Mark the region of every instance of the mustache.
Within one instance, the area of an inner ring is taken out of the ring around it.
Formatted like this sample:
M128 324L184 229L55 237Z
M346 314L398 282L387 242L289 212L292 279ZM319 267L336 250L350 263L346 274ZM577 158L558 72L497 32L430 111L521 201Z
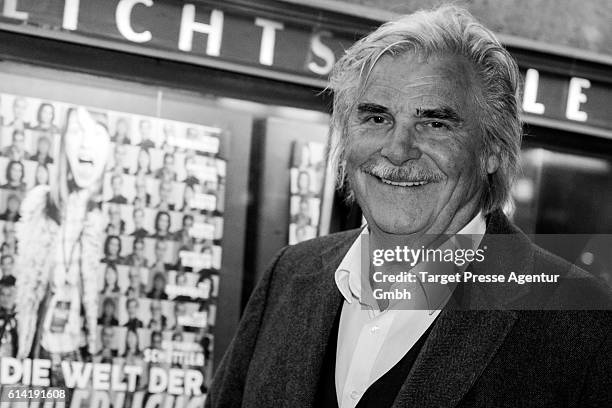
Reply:
M375 161L369 161L359 166L359 169L364 172L373 176L396 182L414 182L419 181L434 182L438 182L444 179L443 175L436 171L435 171L410 164L405 166L398 167L384 162L373 160Z

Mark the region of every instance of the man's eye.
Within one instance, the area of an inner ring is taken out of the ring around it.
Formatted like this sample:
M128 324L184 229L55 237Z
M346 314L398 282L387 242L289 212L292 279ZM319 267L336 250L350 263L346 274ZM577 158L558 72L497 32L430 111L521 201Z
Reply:
M426 127L427 126L433 129L449 129L449 126L442 122L438 121L433 121L426 123Z
M374 116L369 116L366 120L366 122L369 122L377 124L382 124L386 122L386 120L383 116L377 115L372 115Z

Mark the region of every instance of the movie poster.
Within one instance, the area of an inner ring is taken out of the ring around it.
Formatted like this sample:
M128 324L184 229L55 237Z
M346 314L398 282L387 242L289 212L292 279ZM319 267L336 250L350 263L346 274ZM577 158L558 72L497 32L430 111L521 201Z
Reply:
M3 389L15 385L67 388L66 407L201 407L212 376L213 333L222 254L223 214L226 162L219 156L222 129L122 112L108 111L15 95L0 94L0 382Z
M324 184L325 156L325 144L313 142L306 143L295 142L293 146L292 165L290 172L290 187L291 191L290 206L289 243L290 245L314 238L318 235L320 209L322 192Z

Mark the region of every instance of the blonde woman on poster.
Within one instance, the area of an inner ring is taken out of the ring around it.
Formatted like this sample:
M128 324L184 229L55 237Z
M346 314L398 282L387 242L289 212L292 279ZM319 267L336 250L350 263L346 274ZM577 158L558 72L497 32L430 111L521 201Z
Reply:
M101 270L100 260L103 234L103 218L97 201L110 146L110 140L106 127L93 119L91 114L84 108L68 109L65 125L58 148L56 171L51 180L50 186L40 185L33 188L26 196L22 205L22 216L17 228L20 251L16 267L17 275L17 285L18 357L48 358L52 361L52 378L57 380L59 373L59 363L63 360L77 360L81 358L79 351L80 346L91 355L96 352L95 339L96 335L98 290L97 277Z

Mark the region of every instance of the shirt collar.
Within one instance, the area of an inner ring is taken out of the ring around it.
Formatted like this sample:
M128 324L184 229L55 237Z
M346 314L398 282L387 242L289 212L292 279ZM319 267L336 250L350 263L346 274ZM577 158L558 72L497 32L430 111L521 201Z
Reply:
M364 235L368 236L369 232L366 224L360 234L355 240L342 260L335 273L335 281L339 291L348 303L352 303L354 299L361 300L361 279L360 275L361 267L361 243ZM481 210L477 215L466 224L461 230L457 232L457 235L471 235L474 245L474 249L478 247L482 238L486 230L486 220Z

